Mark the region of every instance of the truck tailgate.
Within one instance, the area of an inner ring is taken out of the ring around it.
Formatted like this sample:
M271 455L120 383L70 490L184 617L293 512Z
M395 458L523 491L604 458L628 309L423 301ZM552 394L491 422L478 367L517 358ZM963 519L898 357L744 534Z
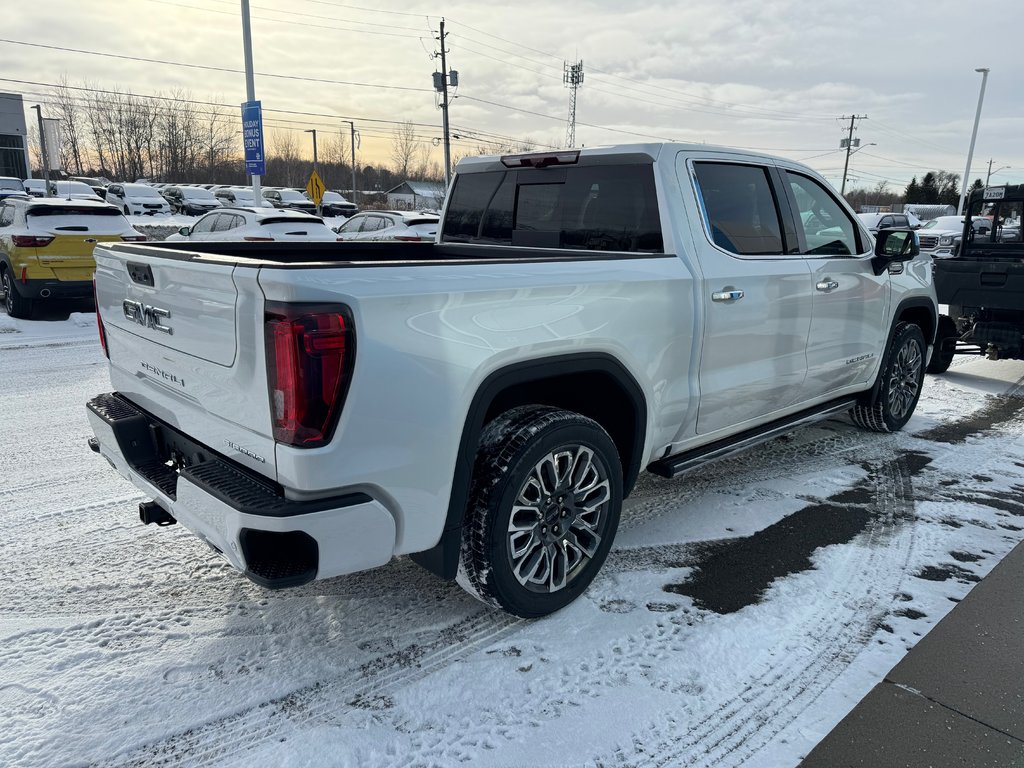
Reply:
M212 258L183 260L145 253L141 250L99 246L95 251L97 309L105 330L114 387L129 400L208 447L276 480L276 476L262 325L263 296L256 280L258 269Z

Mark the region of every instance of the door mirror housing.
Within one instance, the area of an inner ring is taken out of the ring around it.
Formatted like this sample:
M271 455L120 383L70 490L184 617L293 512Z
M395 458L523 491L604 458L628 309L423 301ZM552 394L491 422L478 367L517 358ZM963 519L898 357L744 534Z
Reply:
M191 231L190 227L186 226L178 229L178 233L183 236L189 236Z
M893 263L909 261L920 254L920 249L918 236L914 230L907 228L879 230L876 236L874 254L872 264L875 275L879 275Z

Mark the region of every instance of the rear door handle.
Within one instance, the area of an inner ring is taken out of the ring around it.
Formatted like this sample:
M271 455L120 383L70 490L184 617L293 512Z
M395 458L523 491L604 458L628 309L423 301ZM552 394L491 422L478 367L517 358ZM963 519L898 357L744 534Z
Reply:
M839 286L838 282L833 280L828 280L824 281L819 281L816 285L816 290L826 292L837 289Z
M743 298L745 294L742 290L731 289L712 293L712 300L716 302L733 302Z

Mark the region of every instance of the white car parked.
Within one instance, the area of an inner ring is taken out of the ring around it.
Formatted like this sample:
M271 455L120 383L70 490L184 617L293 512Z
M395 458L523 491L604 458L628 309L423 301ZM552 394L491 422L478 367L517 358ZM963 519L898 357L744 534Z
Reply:
M63 199L95 201L100 199L93 189L85 183L76 181L56 181L50 183L51 196L58 197Z
M255 207L253 192L252 187L236 187L226 186L213 190L214 195L225 206ZM274 208L273 204L264 198L261 202L262 207L267 208Z
M178 232L169 236L166 241L240 241L261 242L284 241L335 241L339 239L323 222L321 218L296 211L276 209L258 210L254 208L225 208L202 216L193 226L180 228Z
M121 209L125 215L146 215L167 214L171 213L170 205L160 194L158 190L146 184L131 183L127 184L111 184L106 191L106 202L114 205Z
M340 240L391 240L414 241L431 241L435 240L439 222L439 216L414 212L388 211L372 211L355 214L336 230Z
M14 177L0 177L0 199L12 195L25 195L26 191L22 181Z
M45 182L41 179L27 179L22 181L25 191L32 197L45 197Z

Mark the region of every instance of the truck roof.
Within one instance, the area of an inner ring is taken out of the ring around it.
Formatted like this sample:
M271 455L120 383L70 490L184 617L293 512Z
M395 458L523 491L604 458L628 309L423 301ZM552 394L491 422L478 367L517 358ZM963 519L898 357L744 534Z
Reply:
M461 173L470 173L491 170L501 170L507 167L501 161L503 157L526 155L551 155L567 153L578 153L579 158L599 163L605 158L611 159L628 157L631 161L654 162L666 148L678 151L711 152L721 152L759 158L767 157L788 162L796 162L787 159L755 151L715 145L674 142L648 142L644 143L599 146L568 150L544 150L498 155L489 155L465 158L459 162L456 170Z

